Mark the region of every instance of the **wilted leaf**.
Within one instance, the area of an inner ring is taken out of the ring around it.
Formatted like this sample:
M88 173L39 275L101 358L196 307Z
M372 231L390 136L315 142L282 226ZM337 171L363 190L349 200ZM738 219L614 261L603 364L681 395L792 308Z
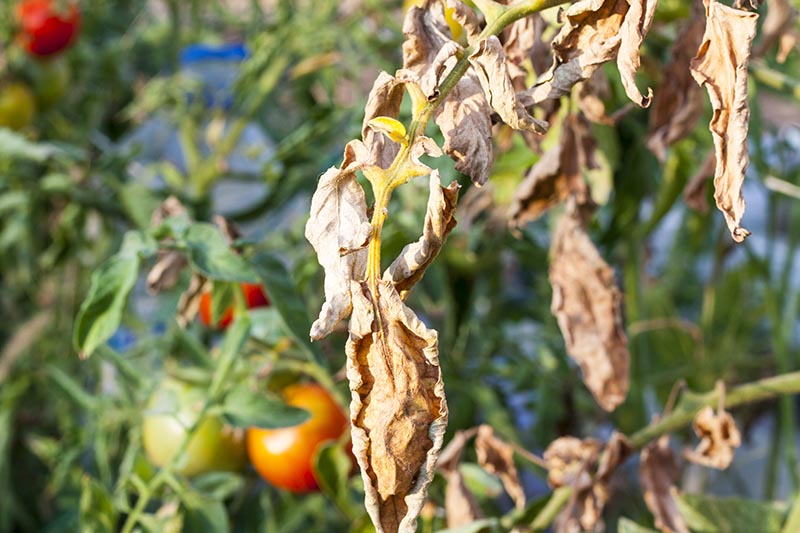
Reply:
M346 146L344 160L340 168L332 167L323 174L312 199L311 216L306 226L305 235L316 251L319 262L325 270L325 292L326 300L322 307L319 317L312 325L310 336L314 341L328 335L339 321L345 318L351 311L350 279L362 280L366 270L367 252L366 247L371 234L371 226L368 220L365 194L354 173L364 166L364 161L369 160L362 143L353 141Z
M703 213L708 213L708 204L706 192L706 187L710 178L713 177L716 164L716 157L712 150L708 155L700 167L690 179L685 188L683 193L683 197L686 204L693 209Z
M551 310L556 317L565 340L567 352L581 367L584 382L600 406L607 411L612 411L625 400L629 385L629 355L626 338L622 324L622 296L616 284L613 271L600 255L575 214L569 214L562 217L558 225L551 249L551 262L549 273L553 294Z
M747 78L750 49L756 30L757 14L739 10L721 4L715 0L704 0L706 11L706 28L697 56L691 61L691 72L698 84L706 87L714 112L710 125L716 153L716 167L714 176L715 198L717 207L722 211L733 239L741 243L750 233L740 225L745 207L742 188L749 160L747 138L749 111L747 96Z
M479 427L475 443L476 452L479 464L489 472L500 477L506 491L515 503L517 509L524 509L526 500L524 491L520 482L514 460L514 448L496 436L492 427L485 424Z
M732 416L721 407L716 413L711 407L707 407L697 413L693 423L694 431L701 440L695 450L686 450L683 457L691 461L705 466L722 470L728 467L734 458L734 449L741 445L740 433Z
M469 439L476 433L475 429L466 431L458 431L440 454L437 466L447 482L445 489L445 508L448 528L457 528L469 524L482 517L482 513L471 491L467 488L459 467L463 450Z
M467 36L467 40L471 45L480 34L481 28L480 23L474 10L460 0L447 0L447 6L451 11L451 15L461 26L464 30Z
M507 70L505 53L498 38L493 35L479 43L475 51L470 55L469 60L488 100L490 106L506 124L517 130L526 130L544 134L547 130L548 124L531 116L517 97Z
M393 283L401 298L405 299L409 291L422 277L426 269L435 259L449 234L456 225L454 215L460 187L458 183L454 181L446 188L441 186L440 179L438 171L432 171L430 178L430 192L422 237L418 241L404 247L400 254L386 271L383 278Z
M666 156L666 148L688 135L694 128L702 113L702 92L692 78L689 65L701 42L705 25L705 18L699 2L691 2L691 17L673 44L670 62L665 68L663 80L656 92L649 118L649 130L646 144L663 163Z
M170 289L175 286L183 269L188 263L186 256L183 252L176 250L160 250L156 264L152 267L147 276L146 281L148 290L155 293ZM188 217L188 212L179 199L170 195L152 214L150 227L154 228L159 226L167 219L171 217L184 216Z
M644 448L641 454L639 473L645 501L648 508L654 516L656 526L664 533L689 533L688 528L678 508L676 500L676 485L679 475L678 469L674 455L669 446L669 435L664 435Z
M362 136L364 144L370 152L368 164L378 166L382 168L388 168L396 157L399 147L396 143L390 142L382 135L369 126L370 121L378 117L385 117L396 118L399 114L400 107L404 93L404 84L386 72L381 72L375 81L369 95L365 110L365 116L362 125Z
M570 197L574 197L578 205L582 205L591 201L588 186L583 176L583 170L595 168L594 154L596 142L587 123L581 116L567 115L562 123L559 142L541 157L515 191L509 214L511 226L520 227L538 218L547 210Z
M590 78L602 64L616 57L618 66L626 92L633 102L643 107L648 107L652 93L648 89L648 96L642 96L635 84L634 75L639 65L639 49L652 21L656 4L656 0L634 0L629 4L628 0L582 0L571 5L565 12L565 24L553 41L554 63L550 71L541 76L535 85L527 91L525 106L568 94L576 83Z
M200 301L203 293L208 292L211 288L211 281L198 274L194 273L190 280L189 287L182 294L178 301L176 315L176 320L180 327L186 328L198 313Z
M552 38L546 39L544 35L548 25L538 13L514 22L503 31L503 46L509 66L509 71L515 86L519 89L525 88L517 85L525 83L527 76L526 67L531 66L535 74L541 75L551 67L553 60L551 45Z
M378 532L413 532L431 480L433 476L447 421L447 408L438 357L438 342L436 332L427 328L403 302L391 281L378 281L373 294L365 284L352 281L353 312L350 322L350 336L347 343L347 372L352 393L351 411L353 450L361 468L367 509Z
M577 100L578 106L583 114L589 121L600 124L611 125L615 125L615 119L607 115L604 100L611 98L611 90L609 80L602 69L598 69L589 79L579 84L579 89L577 93Z

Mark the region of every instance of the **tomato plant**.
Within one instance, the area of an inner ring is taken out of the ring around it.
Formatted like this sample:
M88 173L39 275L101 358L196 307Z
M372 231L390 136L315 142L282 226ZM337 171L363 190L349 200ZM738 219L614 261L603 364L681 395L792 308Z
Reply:
M73 2L68 2L63 9L59 9L59 4L50 0L24 0L16 7L16 14L19 25L18 42L32 55L43 57L59 53L68 47L75 39L80 29L81 15L77 5Z
M0 88L0 127L4 127L16 130L22 129L31 123L34 117L36 109L36 103L32 92L28 86L21 82L11 82Z
M40 108L46 110L50 108L62 100L69 86L71 79L71 72L68 64L64 57L55 57L40 61L32 62L31 74L33 89Z
M142 433L144 450L148 457L155 465L162 467L169 463L179 451L187 435L187 431L196 421L205 398L205 389L167 377L159 386L149 401L143 423ZM207 417L199 426L187 447L185 461L176 471L187 476L191 476L212 471L237 471L243 467L246 461L243 432L224 425L221 419L216 417Z
M308 383L287 386L282 393L287 404L308 410L311 414L311 418L302 424L292 427L276 429L250 428L247 433L247 449L250 460L257 472L267 481L274 486L294 492L306 492L316 490L318 486L313 467L316 453L321 443L339 438L349 425L346 415L328 392L320 385Z
M234 312L233 306L230 306L225 310L217 324L213 324L212 313L212 296L210 291L202 294L200 299L198 315L201 323L207 327L214 327L220 329L224 329L228 327L233 320ZM268 306L270 302L262 286L258 284L246 283L241 283L240 287L244 295L248 309Z

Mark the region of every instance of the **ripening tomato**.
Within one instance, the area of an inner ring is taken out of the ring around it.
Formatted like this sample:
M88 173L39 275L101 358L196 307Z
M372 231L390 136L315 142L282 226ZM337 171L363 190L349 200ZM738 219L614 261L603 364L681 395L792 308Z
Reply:
M17 37L19 43L31 54L40 57L49 56L60 52L68 47L74 40L79 32L81 17L77 4L74 0L67 1L63 9L58 7L60 3L52 0L23 0L16 7L15 13L20 27Z
M250 461L258 473L268 482L274 486L295 492L309 492L319 488L313 469L316 452L322 443L339 438L348 427L348 420L343 411L328 392L318 384L303 383L288 386L283 391L284 400L290 405L303 408L310 412L311 416L306 422L293 427L274 429L250 428L247 432L247 448Z
M15 130L19 130L24 128L32 122L36 111L36 105L34 96L31 90L24 83L18 82L11 82L0 87L0 127L3 127Z
M195 421L205 401L206 391L202 388L167 377L159 386L147 405L142 428L143 445L145 453L151 462L157 466L162 467L169 463L179 450L187 434L187 430ZM214 471L240 471L246 462L246 452L243 431L226 426L219 417L207 417L200 425L191 440L186 453L186 462L175 472L187 476L191 476Z
M211 291L202 293L199 304L198 315L201 323L207 327L213 327L219 329L224 329L228 327L233 319L233 306L226 309L218 323L212 326L212 302ZM245 283L241 283L240 286L243 292L248 309L268 306L270 302L262 286L258 284Z

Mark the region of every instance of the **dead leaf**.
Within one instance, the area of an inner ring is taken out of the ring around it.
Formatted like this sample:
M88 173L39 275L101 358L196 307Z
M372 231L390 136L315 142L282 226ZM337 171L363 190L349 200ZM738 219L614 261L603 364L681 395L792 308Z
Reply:
M469 440L477 433L476 429L457 431L453 438L443 450L439 456L437 467L447 482L445 489L445 508L448 528L456 528L470 523L482 517L482 513L472 493L466 486L459 468L460 461L463 450Z
M394 160L399 150L399 145L393 142L389 142L385 137L369 127L369 122L376 117L385 117L398 118L400 107L404 93L404 84L386 72L380 72L371 89L365 109L365 115L362 125L362 137L364 144L370 152L368 163L385 169L389 167Z
M305 235L316 251L319 262L325 270L325 301L320 312L319 318L313 323L310 335L313 340L318 340L328 335L339 321L347 317L352 308L350 289L350 280L362 280L366 270L367 246L372 230L368 219L365 193L355 176L356 170L361 169L370 158L364 145L358 141L350 141L345 150L345 158L340 168L332 167L321 176L311 202L311 216L306 226Z
M503 48L506 54L510 73L515 86L519 90L523 90L528 73L527 68L532 68L534 74L541 75L551 67L553 60L551 45L552 37L545 37L545 33L549 26L537 12L536 14L518 20L504 29L502 36Z
M779 39L778 51L776 55L776 61L781 64L785 62L789 54L793 50L797 47L798 42L800 39L796 31L792 30L783 33Z
M549 273L553 294L551 310L556 317L565 340L567 352L581 367L584 382L600 406L607 411L612 411L625 400L629 385L629 355L626 338L622 324L622 296L616 284L613 270L602 258L587 234L576 213L570 213L561 217L553 240Z
M512 227L521 227L529 222L538 218L546 211L570 197L574 197L578 206L591 202L589 188L583 176L583 169L597 168L594 159L596 142L583 116L567 115L562 122L559 143L543 154L515 191L509 212L510 223Z
M663 164L666 157L666 148L689 135L694 129L703 111L702 91L694 81L689 66L701 42L705 25L705 19L700 3L695 0L692 5L690 18L673 45L670 62L666 65L662 83L658 87L649 118L649 130L647 140L647 145Z
M538 120L530 115L518 98L507 70L505 53L499 40L495 35L478 43L475 51L469 57L469 61L486 96L490 107L496 112L505 123L517 130L527 130L542 134L546 132L548 127L548 123Z
M706 186L711 177L713 177L716 165L716 157L712 150L708 155L701 166L695 173L684 188L683 197L686 204L691 208L697 211L704 213L708 213L708 203L706 193Z
M350 335L346 346L348 375L352 395L351 412L353 452L359 463L365 487L366 507L379 533L415 532L417 518L424 503L428 486L432 480L447 421L447 408L438 357L437 333L427 328L403 302L391 282L383 280L378 282L373 295L365 283L351 281L353 310L350 322Z
M615 120L607 114L604 100L611 98L611 90L609 80L602 69L598 69L588 80L582 82L578 85L577 102L579 108L584 116L590 121L598 124L611 125L615 125Z
M716 412L710 407L706 407L696 414L693 424L694 431L701 440L697 447L693 450L684 451L684 457L693 462L705 466L721 470L727 469L734 457L734 449L741 445L740 433L732 416L721 407Z
M689 533L689 530L678 508L674 493L679 476L678 467L673 453L669 446L669 435L664 435L642 450L639 471L641 485L644 492L644 498L648 508L654 516L655 526L664 533Z
M467 37L467 42L471 44L475 41L481 31L480 23L475 11L460 0L447 0L447 7L452 9L451 15L462 27Z
M520 482L514 460L514 448L496 436L491 426L484 424L479 426L475 444L478 462L486 471L499 477L506 491L514 502L517 509L524 509L526 500L524 491Z
M180 274L184 267L188 265L188 261L184 253L176 250L159 250L156 262L146 276L146 281L148 292L155 293L167 290L175 286L179 280ZM157 227L170 217L183 216L189 213L176 196L170 196L151 214L151 227Z
M456 225L454 215L460 186L455 180L446 188L441 186L439 173L436 169L430 176L430 191L422 238L417 241L404 247L400 254L384 273L383 279L392 282L402 299L406 298L410 290L422 277L425 271L439 253L448 235Z
M186 328L194 319L198 312L200 300L203 293L211 291L211 282L197 273L193 273L187 290L183 292L177 304L176 317L176 321L181 328Z
M652 21L656 4L656 0L632 0L631 4L626 0L580 0L569 7L564 14L565 24L553 41L554 63L549 72L542 75L534 86L525 93L526 98L524 102L526 106L569 94L573 86L580 81L589 79L602 64L616 57L623 84L630 99L639 106L648 107L652 93L648 89L648 96L642 96L635 84L634 75L639 65L639 48Z
M696 57L691 61L691 72L698 84L706 87L714 112L710 125L716 151L716 166L714 180L716 206L722 211L732 236L736 242L742 242L750 233L740 225L745 208L742 187L749 160L747 138L749 111L747 96L747 78L751 44L756 32L757 14L739 10L721 4L715 0L704 0L706 11L706 27L702 42Z
M797 11L793 8L788 0L767 0L767 13L760 30L760 40L758 48L754 53L755 56L762 56L774 45L776 41L780 43L784 36L791 35L797 15ZM778 55L780 57L784 51L784 46L781 42Z

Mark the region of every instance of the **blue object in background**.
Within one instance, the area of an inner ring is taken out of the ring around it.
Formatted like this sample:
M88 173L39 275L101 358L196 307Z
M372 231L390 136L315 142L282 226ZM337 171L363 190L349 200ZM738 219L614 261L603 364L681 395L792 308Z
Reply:
M243 43L233 43L231 44L216 45L196 44L187 46L182 50L180 58L181 69L188 75L197 79L203 86L203 97L206 105L210 107L220 107L229 110L233 101L233 86L238 75L240 63L249 57L249 52Z

